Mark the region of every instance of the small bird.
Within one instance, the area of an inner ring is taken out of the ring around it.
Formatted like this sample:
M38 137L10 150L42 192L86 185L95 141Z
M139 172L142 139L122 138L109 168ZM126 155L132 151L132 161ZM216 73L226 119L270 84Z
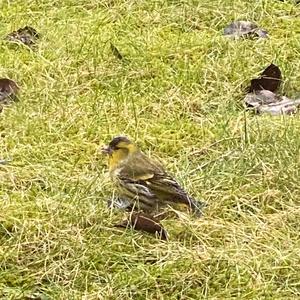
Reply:
M128 203L129 208L132 209L149 213L158 212L160 208L164 207L168 205L184 204L190 208L192 212L199 216L203 214L201 210L206 204L190 197L176 181L175 179L166 172L161 164L152 160L147 156L141 152L139 148L125 136L117 136L110 142L108 146L101 151L109 156L109 172L112 179L117 185L119 199L123 203Z

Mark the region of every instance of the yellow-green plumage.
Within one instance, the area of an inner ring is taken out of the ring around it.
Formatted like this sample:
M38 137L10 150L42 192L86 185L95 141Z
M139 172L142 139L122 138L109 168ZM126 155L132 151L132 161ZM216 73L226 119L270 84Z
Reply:
M201 214L201 207L204 205L190 197L180 186L164 169L158 162L152 160L140 151L137 146L125 137L115 137L110 143L105 152L109 154L109 169L111 177L117 185L120 199L128 201L134 209L148 212L157 211L163 206L182 203L186 205L192 209L196 213Z

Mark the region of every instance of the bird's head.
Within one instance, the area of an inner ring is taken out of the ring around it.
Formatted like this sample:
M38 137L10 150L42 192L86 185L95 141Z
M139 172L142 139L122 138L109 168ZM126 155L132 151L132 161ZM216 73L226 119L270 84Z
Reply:
M128 156L138 151L138 150L137 146L126 137L124 136L118 136L113 138L109 145L103 148L102 149L102 153L109 155L109 160L110 168L113 168L119 164L123 161L128 158Z

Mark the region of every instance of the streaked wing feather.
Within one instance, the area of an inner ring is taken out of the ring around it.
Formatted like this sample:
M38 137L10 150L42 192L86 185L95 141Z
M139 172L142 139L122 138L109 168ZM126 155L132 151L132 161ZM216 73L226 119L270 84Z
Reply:
M122 188L122 192L130 199L130 198L134 201L135 199L139 201L141 205L149 206L148 207L148 209L156 205L157 201L157 198L155 194L149 188L145 181L141 180L137 181L122 177L118 176L120 187Z
M151 190L154 190L167 200L167 201L183 203L189 205L190 205L190 201L191 201L188 195L183 189L177 182L176 180L166 174L162 176L158 174L159 175L156 175L152 178L148 180Z
M191 200L187 194L175 180L171 177L166 174L158 174L160 175L155 175L150 178L146 180L139 180L129 179L125 177L119 176L120 183L123 188L127 190L131 195L135 195L143 202L148 205L155 205L159 202L168 202L183 203L187 205L190 205Z
M178 183L170 176L166 173L160 163L155 162L149 159L147 156L140 152L131 159L126 162L126 168L121 169L117 176L123 191L128 198L132 198L133 202L137 200L142 204L153 207L165 205L169 203L182 203L190 206L193 201Z

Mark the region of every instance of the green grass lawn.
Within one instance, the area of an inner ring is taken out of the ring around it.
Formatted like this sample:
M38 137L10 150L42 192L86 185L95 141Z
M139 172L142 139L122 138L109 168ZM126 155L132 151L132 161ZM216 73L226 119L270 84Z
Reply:
M300 7L288 1L196 0L177 1L157 0L106 0L24 1L1 1L1 37L25 25L34 26L42 35L36 52L1 41L0 76L16 80L21 88L20 101L4 109L0 116L1 136L0 159L12 159L11 164L0 167L0 299L223 299L294 299L300 296L300 228L299 217L300 115L284 117L256 116L243 110L243 88L272 61L282 69L284 81L280 92L292 98L300 95ZM125 134L134 139L147 154L159 156L168 169L191 194L209 204L202 219L196 219L183 212L179 218L162 221L170 236L170 242L165 242L145 233L121 230L112 226L124 218L124 213L107 209L106 202L114 192L108 176L106 159L98 149L118 134ZM223 28L234 20L253 20L269 32L270 38L261 40L231 40L222 36ZM118 48L125 59L119 60L111 54L110 41Z

